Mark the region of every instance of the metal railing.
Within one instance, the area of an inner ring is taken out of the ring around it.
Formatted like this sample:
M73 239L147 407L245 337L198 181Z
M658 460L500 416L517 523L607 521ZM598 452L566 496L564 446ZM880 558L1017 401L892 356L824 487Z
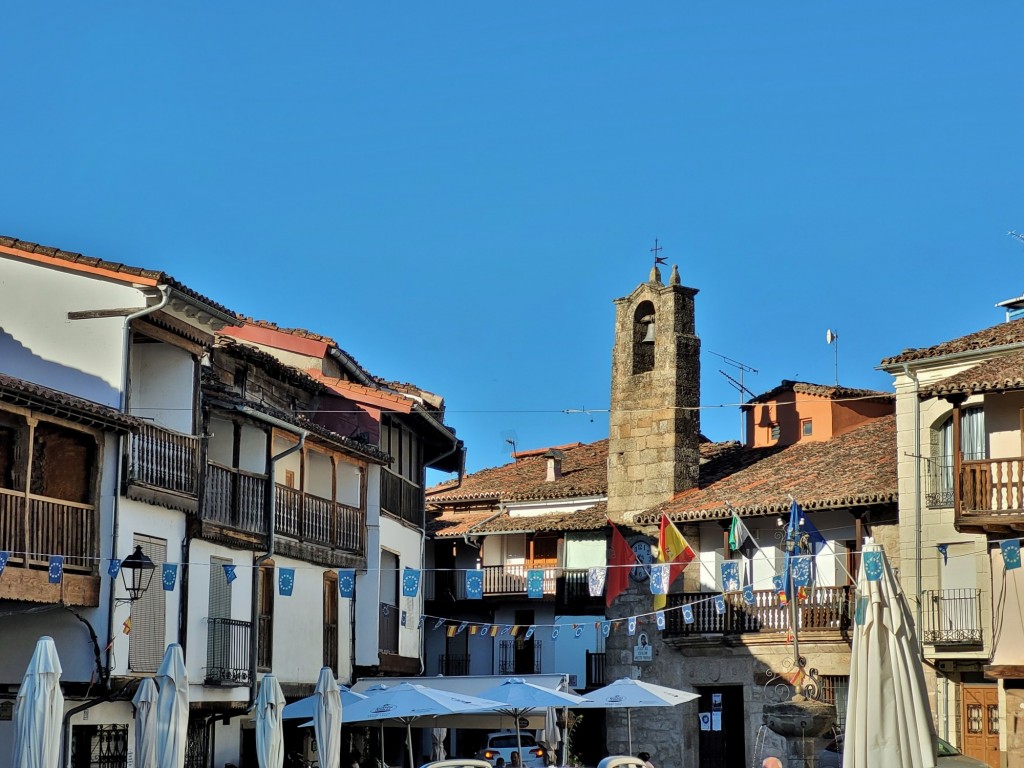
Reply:
M250 679L249 664L251 622L222 618L208 618L208 636L207 659L205 678L207 684L243 686L249 684Z
M605 685L607 681L606 674L606 652L592 652L588 650L586 653L586 688L593 688Z
M773 590L759 590L754 592L754 605L746 605L742 595L731 594L724 596L725 612L718 614L713 593L691 593L671 594L667 596L667 606L672 607L691 605L693 623L687 623L681 610L667 611L665 637L682 637L706 634L738 634L764 632L782 632L789 628L789 608L779 600L778 594ZM852 586L838 587L817 587L810 591L805 599L799 602L797 609L798 624L801 630L841 630L849 628L852 615L851 602L854 592Z
M96 510L94 506L0 488L0 549L10 553L9 564L48 566L48 553L60 553L64 555L64 570L71 572L95 573L95 558L99 555L96 540Z
M200 441L197 436L182 434L150 424L143 424L138 433L129 437L128 481L187 495L195 496L198 492L198 474Z
M381 652L397 654L399 650L399 622L400 616L398 607L387 603L380 603L379 607L378 646Z
M423 488L386 468L382 468L381 475L381 510L397 517L422 529L425 522L425 498Z
M499 646L499 652L498 675L530 674L540 674L542 670L542 642L534 637L532 641L532 653L530 653L530 643L524 643L523 648L519 649L518 640L503 640Z
M923 596L922 639L925 644L936 645L981 645L983 641L981 609L981 589L948 589L946 590L925 590Z
M527 593L527 572L531 570L543 570L543 595L552 595L556 594L557 580L561 569L554 567L539 567L528 565L504 565L500 566L483 566L483 594L506 594Z
M438 657L438 674L446 676L464 676L469 674L470 664L470 654L440 654Z

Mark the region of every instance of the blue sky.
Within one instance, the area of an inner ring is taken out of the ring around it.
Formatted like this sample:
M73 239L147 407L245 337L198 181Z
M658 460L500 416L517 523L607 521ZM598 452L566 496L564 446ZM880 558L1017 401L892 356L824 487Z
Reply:
M732 390L711 350L759 369L745 381L757 393L787 378L829 383L835 374L825 329L838 330L841 384L889 389L890 378L874 369L882 357L992 325L1002 318L993 303L1024 292L1024 245L1005 232L1024 228L1023 6L1018 3L480 3L310 3L18 3L3 10L4 44L0 233L167 272L241 313L330 335L372 372L443 393L473 470L507 460L509 434L527 448L606 437L614 300L646 278L655 236L688 285L699 288L697 325L703 346L702 430L714 440L739 437L739 418Z

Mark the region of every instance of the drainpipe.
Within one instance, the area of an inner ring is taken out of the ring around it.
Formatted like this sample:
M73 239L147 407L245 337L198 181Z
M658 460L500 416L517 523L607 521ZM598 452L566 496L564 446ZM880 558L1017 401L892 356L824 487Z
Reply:
M914 447L913 452L915 460L914 485L915 553L915 571L916 621L918 641L918 651L923 659L923 647L921 631L923 606L922 601L923 592L922 569L922 536L921 471L920 466L921 446L920 423L921 419L919 394L920 390L920 384L916 372L911 372L908 363L903 363L903 373L914 381Z
M275 503L276 499L274 479L275 464L280 460L303 448L309 432L290 423L246 406L238 406L237 410L252 418L300 436L298 442L278 454L270 456L267 462L267 481L264 504L267 515L268 535L267 552L255 559L252 574L250 649L249 667L250 681L250 692L247 710L251 710L256 700L256 661L258 650L258 589L260 566L273 557L275 549Z
M122 335L122 383L119 401L119 409L123 414L128 414L128 391L130 383L130 370L131 324L133 320L156 312L164 308L169 302L171 294L171 287L162 284L158 288L161 298L157 303L125 316ZM111 546L111 558L116 558L119 533L119 501L123 479L125 450L118 450L115 485L113 497ZM115 599L115 582L111 581L108 597L106 667L104 686L110 691L110 679L113 661L113 643Z

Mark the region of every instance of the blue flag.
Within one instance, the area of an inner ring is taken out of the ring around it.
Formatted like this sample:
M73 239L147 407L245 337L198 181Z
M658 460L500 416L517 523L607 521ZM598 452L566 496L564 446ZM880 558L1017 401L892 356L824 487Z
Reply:
M809 587L811 580L811 555L794 556L790 561L792 584L797 587Z
M714 598L715 611L719 615L723 615L726 611L726 607L723 595L719 595Z
M63 576L64 557L59 555L51 555L49 559L48 578L50 584L61 584Z
M162 586L165 591L172 591L175 589L177 573L177 565L172 563L164 563L162 566Z
M630 616L627 621L627 632L628 636L635 636L636 630L637 620L635 616Z
M223 564L223 569L227 583L230 584L237 578L236 569L235 565L231 564Z
M611 621L603 621L601 624L601 629L603 637L608 638L610 634L611 628Z
M863 558L865 574L868 581L876 582L881 580L883 571L882 551L875 550L864 552Z
M751 606L755 605L755 597L752 585L745 585L743 588L743 599L745 604Z
M693 612L692 605L686 603L682 608L682 613L683 619L686 624L694 624L694 616Z
M406 567L403 571L402 591L403 597L415 598L418 594L420 581L420 570Z
M355 579L355 569L338 569L338 581L339 597L351 599L354 597Z
M400 625L403 627L407 626L407 612L402 609L400 619Z
M557 640L559 636L561 627L557 625L553 627L551 637L552 640Z
M738 561L725 561L721 563L722 583L722 588L724 592L736 592L740 590L740 574Z
M293 592L295 577L295 568L280 568L278 571L279 593L283 596L292 596Z
M2 576L8 562L10 556L10 552L6 551L0 551L0 576Z
M528 640L533 637L535 630L535 626L531 624L528 628L524 636L524 640Z
M1016 539L1001 542L1000 546L1004 562L1004 566L1005 570L1014 570L1021 567L1020 540Z
M442 627L445 623L445 619L443 618L439 618L435 621L433 629L438 629Z
M650 589L652 594L659 595L668 595L668 585L670 569L670 564L659 564L650 566Z
M467 570L465 577L466 594L467 598L475 600L482 599L483 587L483 573L479 570Z
M583 630L582 625L574 625L574 638L578 639L582 636Z
M541 569L531 569L527 571L526 578L527 597L534 599L538 599L543 598L543 583L544 571Z
M121 560L117 558L112 558L109 563L108 568L108 576L111 578L116 578L120 572L121 566Z
M664 630L666 626L666 622L665 613L662 609L656 612L656 625L659 630Z

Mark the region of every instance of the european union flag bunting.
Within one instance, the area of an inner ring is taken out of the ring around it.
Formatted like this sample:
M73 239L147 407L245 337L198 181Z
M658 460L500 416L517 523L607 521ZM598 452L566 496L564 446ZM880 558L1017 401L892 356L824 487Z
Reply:
M535 626L531 625L528 628L524 636L524 640L528 640L532 638L534 634L535 630Z
M666 626L665 612L662 610L656 612L656 625L659 630L664 630Z
M588 569L588 588L590 597L598 597L603 596L605 585L607 569L604 567L592 567Z
M172 591L175 589L177 573L177 565L172 563L164 563L162 566L162 586L165 591Z
M401 610L400 625L403 627L407 626L407 613L405 610Z
M293 592L295 577L295 568L280 568L278 571L279 593L283 596L292 596Z
M236 566L232 564L226 564L222 566L225 576L227 583L230 584L237 578L236 570Z
M433 629L437 629L441 627L445 624L445 619L443 618L438 618L435 622Z
M682 615L683 619L686 624L694 624L694 616L693 612L692 605L686 603L682 608Z
M465 577L466 598L476 600L482 599L482 571L476 570L468 570Z
M543 598L543 578L544 572L540 569L532 569L527 571L526 581L527 593L528 598L537 599Z
M867 580L875 582L881 580L883 570L882 553L876 550L864 552L863 557L864 568Z
M339 569L338 574L338 582L339 596L342 598L352 599L354 597L355 575L354 569Z
M808 555L802 555L793 557L790 564L792 582L795 587L808 587L810 583L811 560L812 556Z
M556 625L552 628L551 639L553 640L557 640L559 636L561 627Z
M739 561L725 561L721 563L722 585L723 592L736 592L740 590L740 582Z
M48 578L50 584L61 584L63 576L64 557L60 555L51 555L49 559Z
M637 621L636 617L629 617L627 621L627 632L628 636L634 636L636 632L636 627Z
M583 629L582 625L574 625L574 638L579 639L583 633Z
M1020 540L1015 538L1014 540L1004 541L1000 543L1004 564L1005 570L1014 570L1021 567Z
M743 588L743 597L744 603L751 606L755 604L755 597L752 585L745 585Z
M121 560L117 558L112 558L109 563L107 575L111 578L116 578L120 572L121 564Z
M415 598L418 594L420 579L420 570L406 567L403 571L403 588L403 597Z
M723 595L719 595L714 598L714 602L715 608L717 615L724 615L726 611L726 607Z
M651 593L657 595L666 595L668 592L668 586L669 564L660 564L651 566L650 573L650 585Z
M10 556L10 552L6 551L0 551L0 576L2 576L8 562Z

